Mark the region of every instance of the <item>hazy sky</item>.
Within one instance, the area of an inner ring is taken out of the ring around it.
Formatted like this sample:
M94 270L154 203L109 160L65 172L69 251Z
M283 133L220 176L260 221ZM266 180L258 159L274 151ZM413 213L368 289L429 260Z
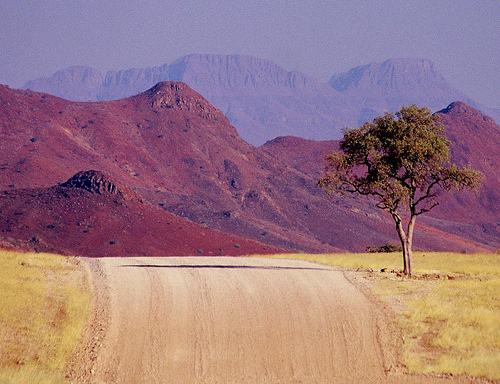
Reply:
M287 70L300 70L326 83L332 74L342 72L356 66L390 58L413 57L430 59L450 83L476 100L489 106L500 107L500 0L267 0L168 0L0 0L0 82L18 88L30 79L50 75L57 70L74 65L87 65L102 71L135 67L147 67L170 63L185 55L195 53L229 54L240 53L272 60Z

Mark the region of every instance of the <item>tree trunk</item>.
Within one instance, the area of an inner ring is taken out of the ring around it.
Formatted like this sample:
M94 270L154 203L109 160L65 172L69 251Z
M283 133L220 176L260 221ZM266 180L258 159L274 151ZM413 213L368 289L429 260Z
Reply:
M411 261L412 257L412 246L413 232L416 216L412 215L409 222L408 227L407 233L405 233L402 222L401 218L397 213L392 213L392 216L396 224L396 229L401 243L403 255L403 273L408 276L411 276L412 272L412 265Z
M412 214L409 221L408 225L406 243L407 243L406 258L406 268L404 272L406 275L411 276L412 274L412 251L413 235L416 218L416 215Z

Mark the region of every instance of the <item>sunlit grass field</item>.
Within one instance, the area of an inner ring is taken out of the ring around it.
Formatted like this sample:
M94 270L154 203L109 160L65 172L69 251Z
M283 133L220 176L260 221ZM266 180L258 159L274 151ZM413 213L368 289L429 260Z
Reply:
M299 254L277 255L273 257L299 259L362 270L364 274L369 270L374 293L380 298L394 307L398 315L398 322L403 331L404 340L403 363L413 373L450 373L500 379L500 254L474 254L417 252L413 259L414 277L404 278L388 272L379 272L384 268L397 271L402 270L402 257L400 253L332 254Z
M82 332L90 309L91 295L85 271L78 266L78 259L46 254L12 252L0 250L0 383L51 383L64 382L67 365Z
M412 373L434 372L471 375L500 380L500 254L473 254L416 252L413 259L414 277L409 279L388 271L401 269L402 259L400 253L332 254L285 254L272 257L300 259L351 268L368 277L374 293L395 308L404 338L403 362ZM68 362L80 336L90 310L91 294L84 270L79 265L79 259L47 254L0 251L0 382L43 383L64 382Z

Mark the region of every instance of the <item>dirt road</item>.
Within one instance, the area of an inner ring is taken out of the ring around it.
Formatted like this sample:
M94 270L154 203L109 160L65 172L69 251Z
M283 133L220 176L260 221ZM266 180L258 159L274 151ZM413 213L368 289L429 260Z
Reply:
M98 336L93 337L93 352L86 378L90 382L149 383L354 383L423 382L412 377L386 373L387 362L384 358L373 304L343 276L343 272L329 267L300 261L245 258L106 258L91 262L96 290L108 289L106 316L100 315Z

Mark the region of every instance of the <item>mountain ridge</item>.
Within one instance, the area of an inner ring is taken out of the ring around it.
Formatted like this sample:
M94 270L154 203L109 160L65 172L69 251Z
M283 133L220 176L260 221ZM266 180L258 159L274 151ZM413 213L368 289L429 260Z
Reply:
M332 87L341 92L345 92L354 86L357 87L369 88L373 86L383 87L387 87L395 90L401 85L419 86L422 82L430 82L428 83L449 87L448 83L442 75L436 71L434 64L429 59L411 58L398 58L394 59L390 59L380 63L371 63L356 67L346 72L332 76L329 83ZM405 72L412 76L404 76Z
M185 55L172 63L143 69L135 68L119 71L109 71L103 75L99 72L85 67L73 67L67 76L61 70L51 77L28 81L23 87L78 101L120 99L142 92L162 81L183 81L200 93L227 116L243 138L256 146L280 136L293 135L309 139L322 140L339 139L344 126L355 127L387 111L396 111L403 105L415 104L429 107L433 112L444 108L451 102L461 100L486 112L500 122L500 111L481 106L451 86L428 59L390 59L380 63L373 63L358 67L339 75L333 75L329 83L322 83L312 77L297 71L287 71L271 61L244 55L206 55ZM101 85L96 87L95 76L101 76Z

